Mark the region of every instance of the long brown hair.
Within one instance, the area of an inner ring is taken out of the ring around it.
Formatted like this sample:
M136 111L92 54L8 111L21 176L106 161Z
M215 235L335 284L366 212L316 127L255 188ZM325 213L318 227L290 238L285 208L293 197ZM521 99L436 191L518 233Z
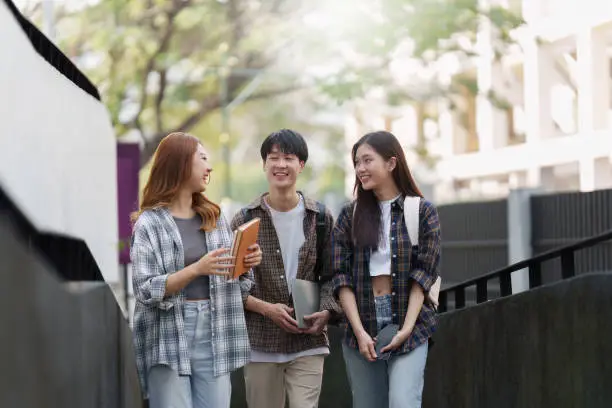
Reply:
M142 202L139 210L131 215L134 222L143 211L169 206L178 193L183 183L191 177L193 157L200 142L195 136L181 132L174 132L164 137L158 146L154 156L152 168L147 182L144 188ZM220 207L211 201L202 193L194 193L192 209L202 217L202 223L201 230L210 231L216 228L217 221L220 215Z
M356 156L358 148L363 144L367 144L386 160L395 157L397 162L392 174L395 185L403 196L423 196L411 174L402 147L398 140L392 133L385 131L377 131L366 134L355 143L352 149L352 158L354 166L356 166ZM357 174L355 174L355 178L356 208L352 223L352 235L356 246L368 248L377 249L380 236L383 232L381 222L381 210L373 190L364 190Z

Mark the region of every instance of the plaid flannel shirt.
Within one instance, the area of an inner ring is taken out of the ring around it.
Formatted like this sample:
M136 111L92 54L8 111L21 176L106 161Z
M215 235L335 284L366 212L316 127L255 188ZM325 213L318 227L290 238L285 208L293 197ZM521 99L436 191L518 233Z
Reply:
M410 290L413 282L417 282L427 294L438 275L440 262L440 229L437 211L433 204L425 200L420 201L420 226L418 252L414 258L403 214L404 197L400 197L391 204L391 227L390 236L392 260L391 265L392 289L392 323L403 326L408 306ZM351 237L352 219L354 203L349 203L341 210L332 234L333 261L334 275L334 295L338 296L339 289L346 286L351 288L354 292L359 313L363 326L370 336L375 337L377 333L376 315L373 290L369 271L370 249L355 248ZM435 330L437 322L436 312L431 304L426 300L422 307L410 337L397 352L409 352L427 341ZM345 320L345 344L358 349L358 344L350 324Z
M143 391L147 395L147 373L151 367L158 364L167 365L182 375L191 375L190 353L184 329L183 310L185 295L183 291L171 296L165 294L166 281L169 275L184 268L184 250L178 228L168 210L163 208L143 212L135 224L130 248L133 267L133 285L136 301L134 313L133 332L137 366ZM251 272L239 281L226 281L224 277L210 276L211 317L213 338L212 345L214 358L213 371L215 376L228 373L248 363L250 356L250 349L245 320L241 293L250 291L253 284ZM206 233L206 239L208 250L231 246L232 234L225 216L221 215L214 230Z
M252 218L261 218L258 239L263 255L261 264L254 268L255 285L251 288L250 295L270 303L281 303L293 307L293 301L287 285L283 261L279 242L269 209L263 201L265 194L244 208L250 211ZM333 217L327 209L325 218L326 222L322 269L319 275L314 271L317 256L316 241L316 215L319 211L316 202L304 196L305 214L303 225L305 241L299 252L297 278L312 281L318 281L320 275L321 289L320 310L329 310L332 315L331 320L337 318L342 311L335 300L332 291L330 246L331 242L330 237L333 226ZM245 311L251 347L255 350L266 352L287 353L294 353L322 346L329 346L327 331L319 335L299 334L288 333L269 319L255 312ZM243 212L239 211L232 220L232 230L245 222Z

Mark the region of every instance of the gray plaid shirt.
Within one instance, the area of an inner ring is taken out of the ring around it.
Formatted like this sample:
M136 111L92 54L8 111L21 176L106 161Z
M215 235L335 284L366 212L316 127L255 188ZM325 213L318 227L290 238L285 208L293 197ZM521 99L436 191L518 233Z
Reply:
M171 296L165 296L166 281L169 275L184 268L184 251L179 231L169 211L163 208L143 212L135 223L130 251L133 265L133 284L136 301L134 315L133 332L137 365L143 392L147 395L147 373L151 367L158 364L167 365L182 375L191 375L190 354L184 330L183 307L185 297L183 291ZM224 277L210 276L211 309L214 363L213 371L215 376L228 373L248 363L250 356L250 348L243 308L242 293L248 294L253 284L252 271L237 282L226 282ZM232 233L223 213L218 220L216 229L205 234L208 250L231 246Z

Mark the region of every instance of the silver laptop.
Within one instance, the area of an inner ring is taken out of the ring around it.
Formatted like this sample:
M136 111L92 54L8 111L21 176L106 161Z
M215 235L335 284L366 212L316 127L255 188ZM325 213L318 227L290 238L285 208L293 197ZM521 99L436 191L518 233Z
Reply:
M320 291L319 284L315 282L299 279L295 279L292 288L293 301L296 318L299 328L309 328L308 324L304 321L303 317L319 311L320 303Z

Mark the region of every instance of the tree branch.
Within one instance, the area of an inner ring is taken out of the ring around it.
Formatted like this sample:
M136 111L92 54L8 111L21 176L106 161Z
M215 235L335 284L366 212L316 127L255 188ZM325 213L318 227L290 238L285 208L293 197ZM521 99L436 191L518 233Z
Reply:
M188 132L200 122L205 116L221 107L221 103L219 95L214 94L206 96L200 101L200 105L197 110L183 119L178 125L170 130L164 129L160 120L161 116L161 105L164 100L158 96L156 101L157 127L156 132L150 138L146 138L141 154L141 166L146 165L154 153L161 139L172 131ZM230 55L237 51L241 43L247 35L248 29L241 2L237 0L229 0L225 11L229 26L228 41ZM230 75L227 79L228 93L232 99L244 85L250 80L249 76ZM260 58L260 54L247 53L240 58L243 65L249 68L265 68L268 63ZM268 97L285 93L298 88L295 85L289 88L281 88L273 90L263 91L251 96L248 100L263 99ZM185 0L172 0L175 6L183 4ZM276 6L280 7L284 0L280 0ZM164 89L160 87L160 92ZM160 85L162 80L160 77Z
M239 8L237 0L229 0L227 6L227 18L231 25L230 48L233 50L239 42L244 36L244 29L242 19L242 14Z
M34 19L36 13L38 13L41 9L42 4L41 2L31 3L29 1L21 11L22 15L23 15L30 20Z
M188 132L206 116L222 106L218 95L206 97L202 102L199 109L194 113L185 118L176 128L166 130L162 132L158 132L148 139L147 138L141 151L141 168L146 165L153 155L160 141L168 134L174 131L183 132ZM249 97L247 101L259 100L264 99L294 91L301 88L297 85L293 85L288 87L262 91ZM236 94L236 88L232 93Z
M159 87L155 102L155 112L156 132L161 132L163 128L162 105L165 94L167 83L167 69L163 69L158 72L159 74Z
M166 12L167 24L160 40L159 46L151 55L148 59L144 69L140 92L141 98L140 107L133 120L134 124L141 119L139 118L146 107L148 98L147 89L148 79L151 73L155 70L157 59L161 54L167 51L175 28L174 19L178 13L188 6L189 1L173 1L173 7ZM156 29L155 25L152 23L150 28Z

